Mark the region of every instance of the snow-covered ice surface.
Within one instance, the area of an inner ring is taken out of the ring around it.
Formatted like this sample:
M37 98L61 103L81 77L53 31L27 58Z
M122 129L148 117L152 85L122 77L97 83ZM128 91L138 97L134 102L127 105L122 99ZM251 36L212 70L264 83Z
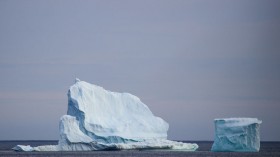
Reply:
M246 152L255 152L259 151L260 147L260 137L259 132L261 121L255 118L227 118L225 119L215 119L215 137L214 142L212 146L212 151L225 151Z
M62 116L59 127L60 133L60 137L58 145L51 145L35 147L33 149L23 149L26 148L19 145L18 144L19 150L26 151L80 151L103 150L141 149L169 149L189 151L194 151L198 148L198 144L185 143L167 140L167 133L169 125L162 119L153 115L153 114L145 104L141 102L139 98L129 93L120 93L108 91L101 87L76 79L75 84L71 86L68 92L68 108L67 115Z

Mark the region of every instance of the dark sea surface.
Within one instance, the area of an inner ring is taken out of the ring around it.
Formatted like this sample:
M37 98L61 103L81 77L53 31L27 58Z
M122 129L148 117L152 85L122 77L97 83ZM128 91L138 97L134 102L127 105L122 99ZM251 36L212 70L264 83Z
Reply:
M243 153L237 152L212 152L210 151L213 141L185 141L191 143L196 143L199 145L199 149L194 152L175 151L165 150L134 150L112 151L95 151L87 152L89 151L71 152L15 152L10 149L19 144L24 145L38 146L41 145L55 145L59 141L41 141L35 140L37 141L0 141L0 157L8 156L19 157L27 156L30 157L37 157L35 156L44 157L49 157L68 156L73 157L78 156L87 157L91 156L96 157L107 157L111 156L120 157L127 157L132 156L136 157L145 156L149 157L156 156L169 157L167 156L174 157L179 157L183 156L192 157L221 157L225 156L236 157L242 156L247 157L255 156L260 157L264 156L267 157L280 157L280 142L261 142L261 147L260 152L241 152Z

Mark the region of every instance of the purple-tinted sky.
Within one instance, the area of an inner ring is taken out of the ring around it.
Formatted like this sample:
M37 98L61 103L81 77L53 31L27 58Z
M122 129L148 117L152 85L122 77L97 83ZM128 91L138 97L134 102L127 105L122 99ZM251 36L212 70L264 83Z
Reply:
M169 139L186 140L213 140L214 134L214 128L213 119L224 117L256 117L264 121L261 127L261 140L280 140L280 38L280 0L213 0L209 1L199 0L104 0L77 1L65 0L0 0L0 6L0 140L27 139L59 139L58 124L60 117L66 113L67 107L67 89L73 84L76 77L82 80L102 86L106 89L119 92L128 92L137 96L148 105L154 114L163 118L170 124Z

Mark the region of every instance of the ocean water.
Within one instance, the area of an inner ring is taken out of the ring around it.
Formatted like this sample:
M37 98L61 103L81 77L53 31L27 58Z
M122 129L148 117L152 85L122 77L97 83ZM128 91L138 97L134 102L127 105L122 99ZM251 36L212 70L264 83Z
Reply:
M199 149L194 152L173 151L163 150L134 150L112 151L99 151L85 152L87 151L81 152L16 152L11 150L11 148L19 144L24 145L38 146L41 145L55 145L59 141L41 141L37 140L35 141L0 141L0 157L9 156L18 157L25 156L32 157L39 156L44 157L51 156L55 157L60 156L68 156L72 157L77 156L87 157L91 156L98 157L108 157L112 156L119 157L127 157L132 156L136 157L145 156L149 157L156 156L161 156L165 157L169 156L178 157L184 156L191 157L215 157L220 157L227 156L236 157L243 156L248 157L255 156L259 157L263 156L268 157L280 157L280 142L261 142L261 147L260 152L241 152L243 153L237 152L210 152L211 147L213 142L211 141L187 141L185 142L196 143L199 145Z

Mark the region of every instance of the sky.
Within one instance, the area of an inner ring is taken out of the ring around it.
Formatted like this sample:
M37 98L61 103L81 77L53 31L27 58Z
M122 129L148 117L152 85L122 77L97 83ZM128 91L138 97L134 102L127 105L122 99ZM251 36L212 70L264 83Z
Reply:
M263 121L260 132L262 141L280 141L280 113L280 0L213 0L209 1L199 0L62 0L0 0L0 140L57 140L59 136L59 118L67 112L67 91L76 78L101 86L109 90L119 92L128 92L137 96L148 106L155 115L160 117L169 123L168 139L179 140L214 140L214 125L213 120L217 118L240 117L255 117Z

